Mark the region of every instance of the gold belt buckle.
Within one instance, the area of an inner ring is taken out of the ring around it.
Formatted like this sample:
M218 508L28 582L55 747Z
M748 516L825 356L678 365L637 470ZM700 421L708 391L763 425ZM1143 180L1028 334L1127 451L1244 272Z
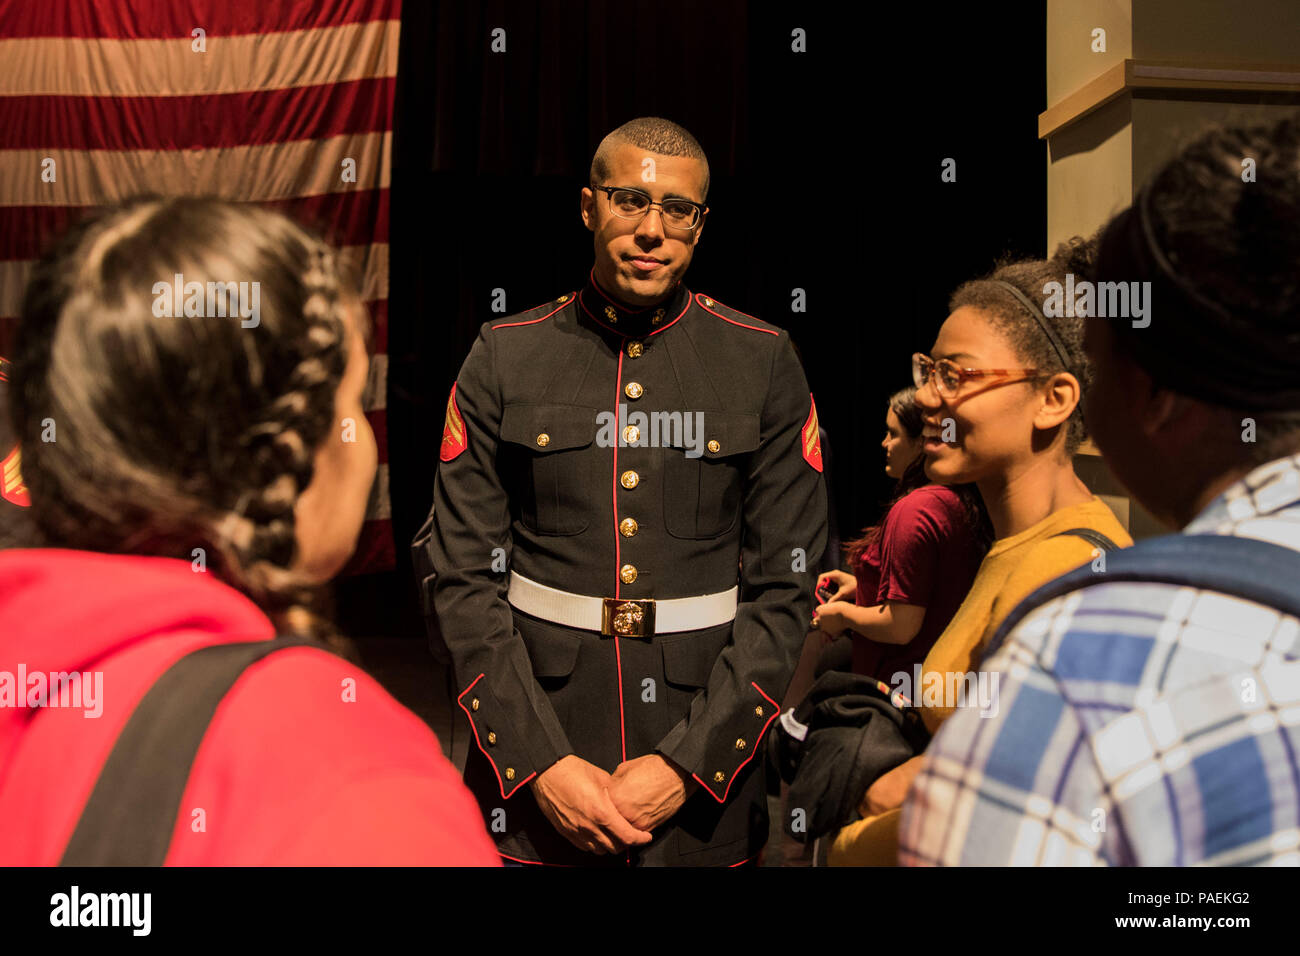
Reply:
M654 633L655 611L655 599L622 600L611 598L604 598L602 608L602 635L607 636L646 638L652 637Z

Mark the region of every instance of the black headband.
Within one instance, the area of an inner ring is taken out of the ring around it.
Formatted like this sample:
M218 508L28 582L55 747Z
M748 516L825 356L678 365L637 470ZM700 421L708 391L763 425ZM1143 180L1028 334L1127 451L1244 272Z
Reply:
M1150 282L1149 307L1160 304L1160 319L1136 328L1125 318L1106 319L1128 354L1161 386L1220 406L1265 412L1300 410L1300 350L1281 348L1276 330L1261 318L1236 313L1206 297L1180 273L1158 245L1152 226L1149 190L1141 190L1131 206L1112 220L1101 238L1093 279L1097 282Z
M1031 315L1051 344L1065 370L1069 371L1071 366L1067 358L1067 350L1062 340L1040 308L1036 305L1016 287L1002 280L989 280L1004 288L1008 291L1021 303Z

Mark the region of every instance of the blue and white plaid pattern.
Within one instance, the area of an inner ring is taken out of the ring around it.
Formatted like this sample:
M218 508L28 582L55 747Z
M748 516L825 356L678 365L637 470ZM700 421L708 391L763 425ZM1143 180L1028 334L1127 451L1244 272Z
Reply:
M915 865L1300 865L1300 621L1265 606L1205 590L1158 583L1105 583L1057 598L1028 615L984 667L999 672L997 713L983 719L974 708L958 711L943 725L926 752L924 766L905 802L900 829L900 863ZM1263 465L1218 496L1184 531L1252 537L1300 551L1300 454Z

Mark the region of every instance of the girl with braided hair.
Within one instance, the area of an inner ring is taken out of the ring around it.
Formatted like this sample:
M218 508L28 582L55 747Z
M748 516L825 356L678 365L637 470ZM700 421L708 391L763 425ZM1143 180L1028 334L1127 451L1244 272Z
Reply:
M7 673L80 673L83 685L108 687L95 721L33 701L0 710L0 863L36 865L58 862L92 789L101 797L104 757L159 675L201 647L297 638L248 666L223 697L194 757L166 847L166 864L277 864L496 863L476 806L428 728L362 671L324 649L334 636L319 603L320 586L340 570L355 547L376 469L376 443L361 406L367 375L364 308L329 246L283 216L261 208L212 199L143 197L106 209L73 227L39 263L26 290L14 354L10 413L31 498L31 546L0 551L0 705Z

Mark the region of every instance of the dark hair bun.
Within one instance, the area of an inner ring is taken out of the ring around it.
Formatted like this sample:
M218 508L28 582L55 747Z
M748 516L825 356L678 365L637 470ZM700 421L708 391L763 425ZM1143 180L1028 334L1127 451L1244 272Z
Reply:
M1089 238L1076 235L1058 244L1049 260L1060 272L1072 274L1078 279L1089 278L1095 265L1099 244L1100 232Z

